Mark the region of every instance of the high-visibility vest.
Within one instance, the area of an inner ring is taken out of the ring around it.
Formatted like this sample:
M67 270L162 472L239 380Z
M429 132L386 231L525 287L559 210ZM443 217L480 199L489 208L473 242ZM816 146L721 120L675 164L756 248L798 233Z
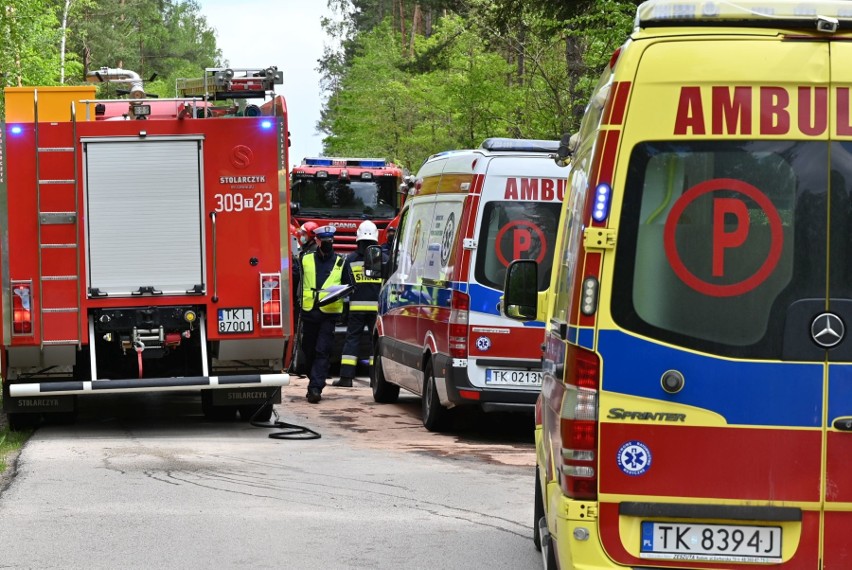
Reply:
M311 252L305 255L302 260L303 275L302 286L302 311L309 311L313 308L316 296L316 266L315 259L316 253ZM336 260L333 268L327 279L322 285L321 289L326 289L332 285L342 285L342 279L344 260L342 256L336 255ZM344 305L342 298L327 305L320 307L320 312L331 314L342 314ZM323 298L328 294L323 292L319 294L319 299Z
M355 291L350 295L349 306L350 311L378 312L378 297L382 281L381 277L372 278L367 276L364 269L364 264L363 257L357 252L349 255L348 259L353 275L355 282Z

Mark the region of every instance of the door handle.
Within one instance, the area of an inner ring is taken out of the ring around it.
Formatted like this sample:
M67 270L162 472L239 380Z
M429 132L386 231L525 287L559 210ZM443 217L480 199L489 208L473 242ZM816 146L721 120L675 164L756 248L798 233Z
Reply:
M852 417L841 417L834 420L832 425L836 429L842 431L848 431L852 432Z

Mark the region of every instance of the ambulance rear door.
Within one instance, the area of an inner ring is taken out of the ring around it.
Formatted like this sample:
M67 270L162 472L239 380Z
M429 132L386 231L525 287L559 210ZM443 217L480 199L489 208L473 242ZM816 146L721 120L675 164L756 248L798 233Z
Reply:
M808 307L807 318L812 319L810 326L800 325L805 331L803 342L827 353L829 362L825 422L826 435L825 476L822 487L824 506L824 529L823 562L826 570L852 567L852 553L849 549L849 531L852 527L852 471L849 460L852 455L852 222L852 109L850 103L852 88L852 71L849 67L852 45L839 41L830 43L831 81L828 121L831 137L828 153L827 194L829 228L828 269L828 302L821 306L814 304Z
M477 201L477 224L474 232L477 248L472 252L469 268L470 324L468 377L473 386L505 390L522 390L539 389L541 385L541 347L544 337L543 323L535 321L521 323L501 315L500 307L506 270L509 264L515 259L533 259L542 267L539 277L539 292L548 288L562 201L566 186L566 170L555 165L554 161L545 154L498 154L490 157Z
M679 568L753 568L755 564L778 564L795 569L820 568L820 558L837 560L824 568L850 567L840 549L822 553L823 499L827 492L835 508L852 505L852 477L842 466L852 448L840 431L831 433L828 462L833 478L824 480L826 359L836 353L817 345L826 310L833 307L847 323L852 323L852 304L833 295L849 297L850 191L828 191L836 185L852 183L852 173L829 144L829 41L780 38L769 31L738 37L711 29L698 40L694 34L631 44L617 64L606 141L617 140L617 163L608 165L605 151L600 171L614 170L613 199L609 227L617 230L614 253L604 252L594 347L601 358L598 449L599 534L609 558L626 566L668 565L675 559ZM838 364L836 416L852 416L852 372ZM838 512L826 519L826 542L841 543L840 528L852 528L852 519ZM843 260L834 262L835 248Z

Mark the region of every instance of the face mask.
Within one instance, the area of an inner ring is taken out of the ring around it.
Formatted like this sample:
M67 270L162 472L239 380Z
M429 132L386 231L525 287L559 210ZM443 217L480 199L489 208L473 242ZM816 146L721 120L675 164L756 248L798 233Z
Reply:
M308 241L308 239L306 235L302 235L300 236L299 237L299 243L304 246Z
M319 245L319 251L325 255L330 255L333 251L333 242L329 241L321 241Z

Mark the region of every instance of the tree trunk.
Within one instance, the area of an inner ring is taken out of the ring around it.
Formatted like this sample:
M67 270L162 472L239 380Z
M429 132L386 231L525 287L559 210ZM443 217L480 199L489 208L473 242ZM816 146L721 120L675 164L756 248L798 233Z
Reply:
M420 3L415 4L413 18L409 49L409 57L413 59L414 55L415 39L418 33L422 33L422 13Z
M67 33L67 23L71 2L73 0L65 0L61 26L60 64L60 84L64 84L65 74L66 41Z
M571 113L575 120L575 124L579 124L585 111L585 105L581 98L581 93L578 92L578 85L586 70L582 57L583 53L582 39L574 35L569 35L566 39L566 65L569 77L569 97L571 108Z

